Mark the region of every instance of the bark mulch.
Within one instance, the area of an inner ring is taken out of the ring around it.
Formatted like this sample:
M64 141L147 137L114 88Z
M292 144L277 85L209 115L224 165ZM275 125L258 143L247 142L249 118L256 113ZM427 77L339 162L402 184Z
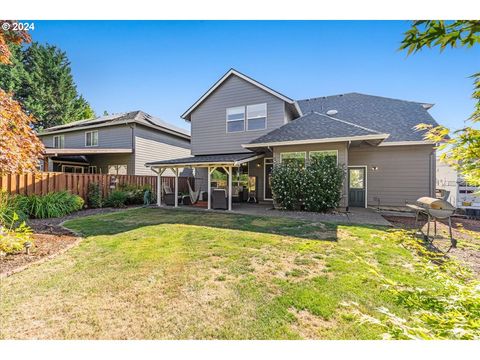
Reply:
M452 217L452 230L453 236L457 241L457 247L449 250L448 255L466 264L470 267L476 276L480 278L480 220ZM450 242L448 228L448 223L444 221L441 222L437 221L437 236L433 241L433 245L440 251L445 252L450 248ZM382 216L391 223L394 227L408 229L415 229L415 219L411 217L393 216ZM424 219L416 225L418 230L421 224L423 233L426 234L426 221ZM431 224L430 235L433 236L433 221Z
M30 250L28 255L24 252L4 256L0 256L0 277L8 276L23 270L31 265L43 262L56 256L68 250L76 245L81 241L80 237L60 225L62 223L67 220L79 217L108 213L123 210L125 209L104 208L100 209L88 209L77 212L64 217L45 219L28 219L27 224L33 229L33 239L34 245Z

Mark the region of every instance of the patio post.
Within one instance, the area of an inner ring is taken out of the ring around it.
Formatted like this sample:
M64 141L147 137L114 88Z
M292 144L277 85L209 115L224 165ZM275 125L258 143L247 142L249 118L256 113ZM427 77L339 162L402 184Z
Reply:
M228 169L228 210L231 211L232 211L232 178L233 173L232 166L229 166Z
M159 167L158 169L157 176L157 206L161 206L162 196L161 176L163 174L164 170L164 169Z
M210 210L211 208L211 174L215 169L215 167L210 167L209 165L207 169L208 171L208 180L207 184L208 190L208 204L207 209Z
M178 207L178 168L172 168L173 171L175 176L175 196L174 207Z

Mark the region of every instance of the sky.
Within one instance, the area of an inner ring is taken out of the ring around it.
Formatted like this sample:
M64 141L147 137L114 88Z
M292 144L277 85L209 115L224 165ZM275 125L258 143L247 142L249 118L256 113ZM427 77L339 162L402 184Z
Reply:
M35 21L35 30L31 31L33 40L58 46L67 53L78 90L87 100L97 114L142 110L178 126L189 129L189 124L179 117L187 109L215 82L230 69L234 68L293 99L300 99L354 92L436 104L429 112L440 123L454 129L460 128L473 111L474 102L471 98L473 86L469 76L480 70L480 48L447 50L442 53L437 49L428 49L407 57L406 52L398 50L403 34L409 27L409 21Z

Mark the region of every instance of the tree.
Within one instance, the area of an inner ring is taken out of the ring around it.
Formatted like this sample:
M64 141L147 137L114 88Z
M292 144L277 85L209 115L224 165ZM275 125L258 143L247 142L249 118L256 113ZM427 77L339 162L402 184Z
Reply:
M23 49L13 49L11 58L12 65L0 67L0 74L4 73L0 78L0 87L14 91L16 99L21 102L25 110L37 118L36 128L41 129L82 119L91 118L96 116L88 103L77 91L71 72L70 63L65 52L52 45L41 45L34 42L30 47Z
M44 149L43 145L36 135L33 129L34 120L33 116L25 114L20 104L12 98L12 94L7 93L0 88L0 174L9 173L20 173L28 171L35 171L37 167L37 160L42 157ZM30 36L24 31L10 31L0 30L0 63L7 64L11 63L10 57L12 53L10 49L12 45L19 45L30 40ZM14 23L9 20L2 23Z
M476 101L475 109L469 119L472 125L453 132L444 126L433 127L426 124L419 124L416 129L429 131L424 135L426 139L441 144L437 148L444 151L441 155L441 160L446 162L458 170L469 184L480 186L480 131L474 126L480 122L480 72L470 76L474 79L474 91L472 96ZM440 52L448 47L453 48L460 47L471 47L480 44L480 21L470 21L466 20L446 22L447 21L414 21L411 27L405 34L400 49L407 50L409 55L425 48L440 47Z

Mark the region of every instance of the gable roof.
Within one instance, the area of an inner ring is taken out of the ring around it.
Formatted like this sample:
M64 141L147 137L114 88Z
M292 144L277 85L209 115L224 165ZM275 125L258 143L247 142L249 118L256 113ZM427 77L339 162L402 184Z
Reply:
M316 143L355 140L383 140L388 138L388 134L383 133L320 113L316 112L310 112L252 141L248 144L242 145L246 148L265 146L271 146L292 143Z
M99 117L92 119L88 119L76 121L65 124L52 127L43 130L39 135L43 135L54 134L72 131L90 128L109 126L120 125L131 123L136 123L158 130L170 133L177 136L187 139L190 139L190 134L187 130L177 127L158 118L152 116L142 111L133 111L131 112L126 112Z
M336 110L335 118L341 119L357 125L367 127L378 132L391 134L385 142L424 141L423 136L424 132L414 130L414 126L421 123L426 123L434 126L438 125L431 115L426 111L433 106L433 104L423 103L369 95L357 93L349 93L345 94L298 100L298 103L303 113L314 112L325 114L330 110Z
M301 112L296 101L282 94L259 82L236 70L232 68L226 73L215 83L189 108L180 116L187 121L191 120L190 116L193 111L211 94L226 81L229 77L234 75L258 87L263 90L293 106L301 116Z

